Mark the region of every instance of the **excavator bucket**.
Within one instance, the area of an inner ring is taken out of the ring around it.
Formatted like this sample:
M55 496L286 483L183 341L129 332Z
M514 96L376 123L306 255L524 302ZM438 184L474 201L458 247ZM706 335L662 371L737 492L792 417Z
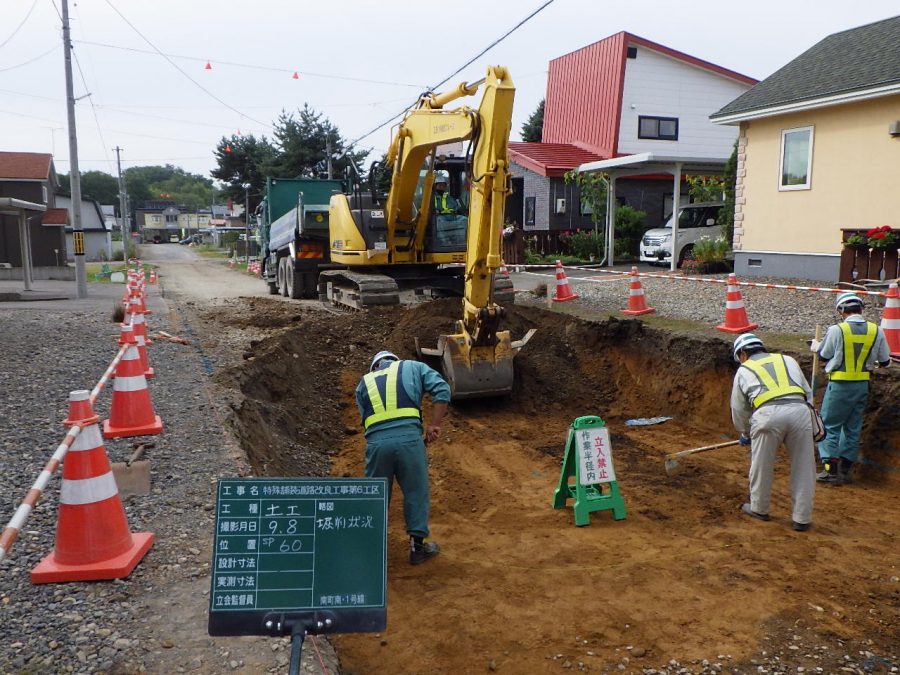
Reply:
M451 395L454 400L499 396L511 393L513 387L514 375L513 360L517 353L533 336L535 329L530 329L522 340L512 341L508 331L497 332L495 346L468 346L465 333L439 336L437 349L421 348L417 345L418 354L440 358L441 370L451 389Z

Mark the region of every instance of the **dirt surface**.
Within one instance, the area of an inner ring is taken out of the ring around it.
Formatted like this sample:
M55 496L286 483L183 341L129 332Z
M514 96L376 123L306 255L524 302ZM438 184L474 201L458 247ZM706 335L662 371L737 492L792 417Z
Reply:
M748 460L744 449L728 448L683 460L679 476L665 475L664 454L735 437L727 406L733 367L726 341L684 337L645 328L637 321L590 323L540 309L515 307L508 322L514 338L535 326L539 332L517 359L515 392L506 399L453 404L442 438L431 446L432 536L444 549L435 561L414 569L407 564L400 498L393 503L390 515L388 629L384 634L335 637L344 673L553 673L567 670L693 672L803 672L887 672L898 665L900 644L900 525L894 499L900 467L899 378L893 371L874 377L862 445L868 463L853 486L817 490L813 529L803 534L791 531L786 461L777 464L770 523L752 520L737 512L746 495ZM416 335L425 346L450 329L459 309L457 300L337 316L258 298L203 313L208 326L222 322L256 337L216 379L231 395L234 429L256 473L271 475L361 475L364 444L352 392L375 350L387 348L411 358ZM575 528L570 510L551 509L568 426L576 416L599 414L610 425L617 475L628 509L627 520L615 522L608 513L593 514L590 527ZM675 418L660 426L626 427L625 419L661 415ZM267 337L256 336L261 326L285 325Z

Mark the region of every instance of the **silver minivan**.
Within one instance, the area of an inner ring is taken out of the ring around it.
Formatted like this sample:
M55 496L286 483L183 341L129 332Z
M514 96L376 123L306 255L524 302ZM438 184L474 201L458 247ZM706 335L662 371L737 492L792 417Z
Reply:
M691 203L681 207L678 225L678 249L676 253L679 268L693 249L694 243L703 237L714 239L723 236L718 221L718 214L723 205L722 202ZM671 215L665 226L646 231L641 239L640 252L640 262L670 266L672 251L672 235L673 219Z

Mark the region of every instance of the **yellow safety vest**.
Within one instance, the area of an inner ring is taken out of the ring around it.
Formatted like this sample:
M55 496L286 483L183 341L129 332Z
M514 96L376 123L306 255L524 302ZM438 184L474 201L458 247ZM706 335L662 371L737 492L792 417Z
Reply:
M753 400L752 405L754 409L771 400L793 394L805 395L803 388L793 383L788 375L786 362L783 356L779 354L770 354L762 358L756 359L749 359L741 365L747 368L756 375L763 387L763 391ZM768 365L772 366L772 374L764 367Z
M435 206L438 213L443 214L453 214L456 210L448 205L448 194L446 191L439 194L435 194Z
M396 361L384 369L366 374L363 378L371 410L364 419L364 426L367 430L371 425L395 419L408 418L421 418L420 408L410 406L412 402L399 382L400 368L400 362ZM402 390L399 397L403 401L404 407L398 406L398 389ZM382 397L379 380L383 380L384 397Z
M865 370L865 362L874 344L877 333L877 328L876 324L866 321L866 334L857 334L852 332L851 324L845 321L838 324L843 336L844 356L841 370L833 371L829 374L831 380L844 381L867 381L871 378L869 371ZM861 347L857 353L856 346Z

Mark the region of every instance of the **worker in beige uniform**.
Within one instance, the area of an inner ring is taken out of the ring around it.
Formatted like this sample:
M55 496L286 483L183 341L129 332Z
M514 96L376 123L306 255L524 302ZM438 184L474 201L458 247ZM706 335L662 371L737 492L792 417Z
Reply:
M815 483L815 461L810 408L806 403L812 401L812 392L809 384L796 361L789 356L767 352L763 343L757 336L749 333L740 336L734 341L733 351L734 359L741 364L734 378L731 399L733 425L741 433L741 444L751 446L751 464L749 473L750 501L741 506L743 514L768 522L775 459L778 448L783 442L791 461L792 528L797 531L807 531L811 524Z

